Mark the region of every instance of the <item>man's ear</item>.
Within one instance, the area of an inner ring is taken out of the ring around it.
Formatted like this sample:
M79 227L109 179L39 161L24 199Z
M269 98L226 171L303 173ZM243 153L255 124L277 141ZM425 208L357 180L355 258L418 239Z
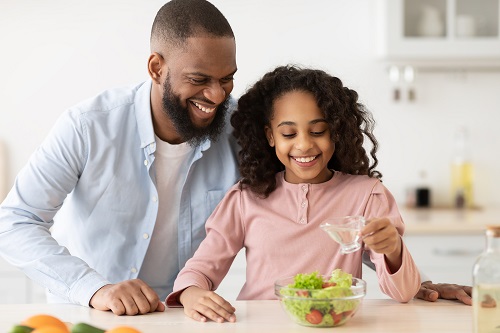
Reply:
M274 139L271 128L270 128L267 126L265 127L266 137L270 146L273 147L274 147L275 143L274 144Z
M156 52L153 52L150 56L148 60L148 71L150 76L154 83L161 84L162 82L161 78L163 73L163 65L165 61L163 57L163 56Z

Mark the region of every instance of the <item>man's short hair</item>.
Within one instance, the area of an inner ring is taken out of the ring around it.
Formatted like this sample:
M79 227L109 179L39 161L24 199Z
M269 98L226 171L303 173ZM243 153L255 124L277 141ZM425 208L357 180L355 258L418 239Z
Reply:
M171 0L161 7L156 16L152 26L151 37L151 48L153 52L155 48L160 48L161 43L179 47L185 44L187 38L197 36L201 36L205 35L219 37L230 37L234 38L234 34L229 23L222 13L210 2L203 0Z

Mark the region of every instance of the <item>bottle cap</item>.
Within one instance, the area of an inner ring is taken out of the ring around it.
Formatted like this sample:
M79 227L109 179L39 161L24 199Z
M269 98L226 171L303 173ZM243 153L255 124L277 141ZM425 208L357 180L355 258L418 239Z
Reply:
M487 235L490 235L494 237L500 237L500 225L487 225L486 227L487 231Z

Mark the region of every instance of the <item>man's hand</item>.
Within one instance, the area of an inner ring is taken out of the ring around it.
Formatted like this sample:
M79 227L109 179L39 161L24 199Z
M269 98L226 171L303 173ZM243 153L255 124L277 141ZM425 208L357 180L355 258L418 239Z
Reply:
M144 314L157 311L162 313L165 309L165 305L160 301L158 296L153 289L149 287L146 283L138 279L124 281L116 284L105 285L93 295L89 303L95 309L106 311L110 310L117 315L131 315Z
M179 301L184 307L184 311L186 315L197 321L206 322L207 318L220 323L225 321L232 322L236 322L235 308L223 298L214 292L202 289L198 287L192 286L185 289L179 296Z
M422 283L419 291L415 297L421 299L432 302L436 301L438 298L452 300L457 300L467 305L472 305L472 288L469 286L463 286L455 284L449 284L443 283L433 284L430 280Z

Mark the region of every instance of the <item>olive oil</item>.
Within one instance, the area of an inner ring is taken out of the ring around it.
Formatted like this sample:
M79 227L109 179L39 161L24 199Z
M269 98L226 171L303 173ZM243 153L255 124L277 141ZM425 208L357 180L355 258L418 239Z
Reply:
M455 141L454 154L451 166L451 192L453 204L456 208L474 208L474 199L473 192L474 178L473 165L470 156L470 152L467 128L460 128L455 135Z
M475 323L475 333L500 333L500 283L498 284L489 284L475 285L473 289L473 303Z
M471 208L474 206L473 185L473 166L471 162L465 161L458 161L452 164L452 191L454 203L455 207L460 208Z
M474 329L474 333L500 333L500 226L488 226L486 233L486 249L479 257L474 265L473 272L473 291Z

